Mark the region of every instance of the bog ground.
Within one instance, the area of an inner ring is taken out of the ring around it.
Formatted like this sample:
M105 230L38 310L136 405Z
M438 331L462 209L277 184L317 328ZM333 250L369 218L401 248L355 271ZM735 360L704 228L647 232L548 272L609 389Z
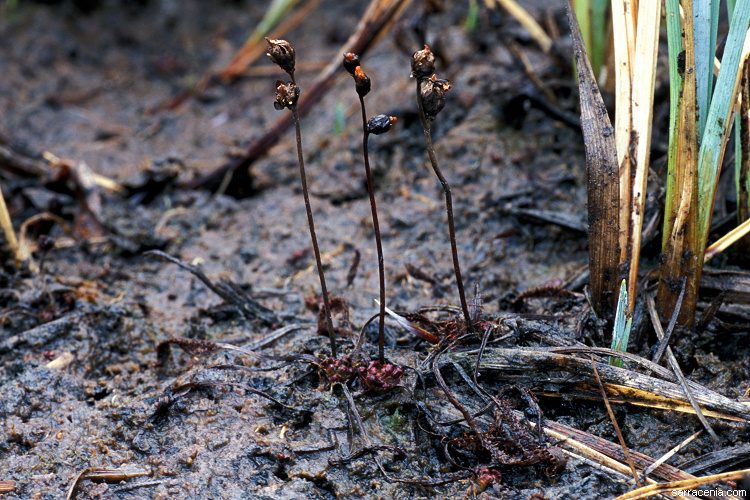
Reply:
M203 74L226 64L266 12L261 1L127 1L92 2L85 13L75 2L6 2L0 9L0 134L11 143L14 162L26 157L37 175L24 175L0 157L0 182L16 229L31 244L38 270L14 270L9 261L0 277L0 481L16 482L4 498L64 498L77 475L88 468L123 469L135 475L121 482L82 481L75 498L482 498L612 498L635 487L631 478L572 455L559 475L533 464L495 466L502 478L481 491L472 468L497 459L470 438L460 412L451 404L429 365L438 350L390 319L386 329L387 359L406 368L401 388L383 394L367 391L356 376L347 386L367 434L359 427L346 395L309 359L328 356L328 338L317 333L319 287L302 198L293 130L289 130L222 195L196 183L265 134L282 113L274 109L275 82L285 75L263 56L234 83L215 82L199 94L193 91ZM544 55L515 20L504 13L480 9L476 28L467 29L468 2L446 2L444 11L427 17L427 40L439 57L438 72L452 82L445 109L432 124L437 156L453 188L459 254L469 299L479 283L484 318L492 328L492 349L603 346L601 325L590 316L583 292L587 262L585 164L563 3L533 2L525 6L550 32L559 32L557 55ZM393 131L369 140L385 257L388 308L403 312L421 311L441 335L460 314L448 240L442 188L429 168L410 72L410 55L423 47L413 29L425 8L416 1L361 60L374 88L367 98L368 113L397 116ZM315 219L329 290L348 304L351 335L339 341L344 353L352 353L360 329L377 311L377 263L361 151L362 133L357 95L343 68L331 89L302 117L302 134ZM546 365L533 371L481 369L479 384L520 412L500 423L508 454L529 452L521 443L538 418L518 387L531 389L545 418L618 443L597 386L574 385L583 372L559 375L558 366ZM708 388L736 401L748 391L747 313L741 304L728 304L680 356L688 376ZM324 1L283 36L297 48L297 81L303 93L339 51L365 11L366 2ZM613 403L628 448L656 459L702 427L693 414ZM444 380L486 429L499 414L481 413L485 398L472 382L473 361L482 331L442 355L438 364ZM739 402L733 420L710 418L722 442L715 445L705 433L667 463L678 467L715 450L732 450L734 469L746 464L749 410ZM187 354L175 345L172 360L157 367L156 345L172 337L232 344L270 356L300 355L295 362L264 359L229 350ZM187 270L146 252L157 249L201 270L212 283L232 282L234 296L267 307L273 318L240 313ZM629 351L647 357L655 338L643 313ZM367 328L363 357L376 357L377 321ZM94 173L113 181L84 193L80 188ZM658 261L658 238L645 249L647 263ZM664 138L656 137L652 161L665 154ZM64 160L65 167L52 167L43 152ZM659 192L654 188L647 218L656 210ZM698 476L714 471L695 466L684 470ZM424 484L454 475L462 478L439 485ZM187 99L173 107L167 103L187 90ZM547 436L543 448L566 447ZM557 102L544 98L540 85L551 92ZM453 462L443 452L448 439Z

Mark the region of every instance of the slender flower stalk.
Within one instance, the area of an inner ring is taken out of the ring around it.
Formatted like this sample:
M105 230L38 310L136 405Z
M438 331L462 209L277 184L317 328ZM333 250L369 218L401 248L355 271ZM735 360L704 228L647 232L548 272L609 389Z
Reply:
M281 81L276 81L276 100L273 106L278 110L286 108L292 110L296 132L296 139L302 189L307 214L308 224L320 282L326 321L331 347L331 354L332 358L337 358L336 335L332 320L330 302L314 225L314 221L308 192L302 147L300 122L297 104L299 93L294 74L295 52L292 46L286 40L272 40L266 39L269 45L269 57L289 75L291 82L285 83Z
M354 79L356 90L358 94L361 108L363 127L363 151L365 171L375 236L378 259L379 286L380 298L378 347L379 351L379 361L381 365L385 363L384 354L384 325L386 304L385 303L385 293L386 287L385 282L384 261L376 203L369 160L368 145L370 134L378 135L388 131L397 118L384 115L379 115L368 122L364 98L371 89L371 82L360 66L358 56L348 52L344 57L344 66Z
M456 276L458 291L467 331L472 331L473 327L465 295L460 268L456 241L451 189L449 184L438 165L432 142L431 135L430 123L443 108L445 104L444 94L450 87L449 81L437 79L433 73L435 57L426 44L424 49L413 54L412 61L412 76L416 78L416 92L420 118L422 123L427 151L432 167L444 190L454 271Z

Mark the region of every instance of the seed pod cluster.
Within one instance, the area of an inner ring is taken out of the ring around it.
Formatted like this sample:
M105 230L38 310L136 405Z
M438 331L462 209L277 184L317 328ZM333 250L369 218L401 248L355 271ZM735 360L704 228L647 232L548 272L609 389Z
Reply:
M346 70L351 74L355 82L355 87L358 95L363 98L371 91L371 79L365 74L360 65L360 60L358 55L351 53L344 54L343 65Z
M292 109L297 103L300 93L298 86L291 82L284 82L279 79L276 83L276 95L274 105L274 109L281 110L285 108Z
M421 95L425 114L428 119L434 120L437 115L445 106L445 92L449 90L451 86L447 80L441 79L437 79L433 74L430 79L426 79L421 91Z
M412 71L410 76L420 79L420 80L428 78L433 75L434 71L435 56L434 55L427 45L425 45L423 50L418 51L413 54L411 64Z
M360 61L359 56L353 53L345 53L344 58L343 65L347 72L353 76L356 70L356 68L360 66Z
M291 44L285 40L273 40L265 38L269 45L268 53L267 54L274 62L291 76L294 72L295 66L295 51Z
M471 317L465 295L460 269L453 216L452 196L449 184L438 165L431 138L430 123L445 106L445 92L450 89L450 84L447 80L437 79L434 73L434 67L435 57L426 44L423 50L415 52L412 57L411 66L411 76L416 78L416 96L430 162L434 172L442 185L444 190L453 265L466 329L470 332L474 330Z

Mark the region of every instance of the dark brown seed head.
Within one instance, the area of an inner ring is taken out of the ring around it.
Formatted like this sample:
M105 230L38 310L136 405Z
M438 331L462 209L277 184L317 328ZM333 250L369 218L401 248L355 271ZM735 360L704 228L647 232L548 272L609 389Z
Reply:
M451 85L447 80L437 79L434 74L431 78L427 79L421 91L424 112L427 118L433 121L437 114L445 107L445 92L449 90Z
M292 109L296 104L298 100L300 92L298 87L294 84L290 82L285 83L280 80L276 82L276 95L274 105L275 109L280 110L285 108Z
M357 92L360 97L364 97L370 92L371 88L371 81L369 77L365 74L361 67L362 66L357 66L353 74L355 82Z
M415 52L412 57L411 67L412 71L411 76L420 79L429 78L434 72L435 57L427 45L425 45L423 50Z
M295 49L285 40L273 40L265 38L269 45L269 50L267 54L275 63L290 75L294 72L295 62Z
M360 61L359 56L353 53L345 53L344 56L343 65L346 70L350 75L354 76L356 68L360 65Z
M388 132L397 119L398 118L382 114L374 117L369 120L367 124L367 128L368 132L375 135L379 135Z

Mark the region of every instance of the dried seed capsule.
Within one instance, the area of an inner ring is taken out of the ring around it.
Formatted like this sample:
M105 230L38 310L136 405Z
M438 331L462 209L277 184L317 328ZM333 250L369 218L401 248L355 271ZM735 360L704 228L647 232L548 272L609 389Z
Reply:
M435 57L427 45L425 45L423 50L415 52L412 57L411 67L412 71L411 76L421 79L429 78L434 72Z
M436 116L445 106L445 92L450 89L450 84L447 80L441 79L437 79L434 74L430 79L427 79L421 91L424 112L427 118L433 121Z
M356 68L360 65L360 61L359 56L353 53L345 53L344 56L343 65L346 70L350 75L354 76Z
M290 75L294 72L295 62L295 49L285 40L272 40L265 38L269 45L269 51L267 54L275 63Z
M360 97L364 97L370 92L371 88L371 80L364 72L361 68L361 66L357 66L353 74L355 82L356 90Z
M275 109L280 110L286 108L290 109L295 106L298 100L300 92L298 87L294 84L290 82L285 83L279 80L276 83L276 95L274 105Z
M393 124L398 118L382 114L374 117L369 120L367 124L367 128L368 132L375 135L379 135L388 132Z

